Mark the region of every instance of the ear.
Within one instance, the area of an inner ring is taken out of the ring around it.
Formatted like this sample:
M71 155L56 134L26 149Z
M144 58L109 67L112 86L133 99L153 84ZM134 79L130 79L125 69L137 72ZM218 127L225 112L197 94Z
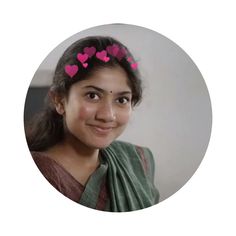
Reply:
M63 115L65 112L65 97L61 95L59 95L59 94L52 91L51 92L50 90L49 95L53 104L55 108L58 113L58 114Z

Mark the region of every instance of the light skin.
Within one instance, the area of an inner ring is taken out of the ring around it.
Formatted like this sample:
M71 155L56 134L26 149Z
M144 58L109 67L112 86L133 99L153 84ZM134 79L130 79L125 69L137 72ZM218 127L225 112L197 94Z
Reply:
M69 92L68 97L60 97L56 95L53 96L55 107L58 113L63 115L65 130L65 137L63 141L45 151L45 153L61 165L77 180L82 184L85 185L90 175L95 171L99 164L99 149L107 147L116 139L120 136L126 127L130 118L132 111L132 104L131 106L132 94L131 89L127 83L128 79L124 70L118 66L113 68L102 68L88 78L72 85Z

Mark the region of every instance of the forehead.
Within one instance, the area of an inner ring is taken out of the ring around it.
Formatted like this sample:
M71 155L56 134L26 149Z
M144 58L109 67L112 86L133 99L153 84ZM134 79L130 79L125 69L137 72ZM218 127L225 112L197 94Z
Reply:
M80 88L87 86L97 86L107 91L115 91L119 92L125 90L131 90L129 85L128 82L128 77L125 71L120 67L114 67L110 68L108 67L106 68L102 68L97 70L90 76L84 80L81 81L75 84L75 87Z

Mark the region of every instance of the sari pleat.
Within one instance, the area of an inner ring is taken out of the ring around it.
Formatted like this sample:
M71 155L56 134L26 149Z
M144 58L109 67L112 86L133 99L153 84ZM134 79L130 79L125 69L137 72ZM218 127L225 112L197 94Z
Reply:
M111 197L110 199L111 203L111 211L117 212L130 211L141 209L154 205L157 201L159 194L154 185L147 176L147 175L143 166L141 157L138 154L136 150L134 145L127 145L127 143L117 141L102 151L104 157L108 164L108 184Z

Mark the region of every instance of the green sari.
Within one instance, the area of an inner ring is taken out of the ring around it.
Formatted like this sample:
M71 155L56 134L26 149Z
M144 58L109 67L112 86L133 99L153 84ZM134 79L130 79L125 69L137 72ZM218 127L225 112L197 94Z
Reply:
M135 146L134 145L119 141L115 141L108 147L102 150L101 151L101 163L99 167L90 178L83 193L79 203L88 207L95 208L97 204L98 198L104 175L107 174L107 179L110 196L106 206L105 210L115 212L133 211L149 207L157 203L159 199L159 194L154 185L153 178L154 180L154 162L152 154L148 148L143 148Z
M154 185L154 160L152 154L148 148L140 147L125 142L115 141L107 148L100 150L100 165L90 177L85 186L82 185L61 166L49 157L42 153L38 152L33 152L31 153L37 166L48 181L59 191L67 197L78 203L91 208L105 211L120 212L132 211L147 208L159 202L159 194Z

